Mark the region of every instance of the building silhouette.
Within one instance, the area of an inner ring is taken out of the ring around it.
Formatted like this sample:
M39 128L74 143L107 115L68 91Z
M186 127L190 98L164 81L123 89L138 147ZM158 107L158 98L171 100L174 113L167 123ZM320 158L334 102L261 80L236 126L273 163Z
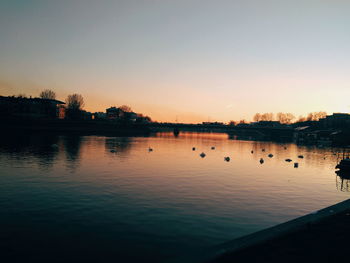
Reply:
M10 96L6 97L4 96L0 96L0 117L3 119L65 119L65 109L64 102L58 100L50 99L33 98L19 97Z

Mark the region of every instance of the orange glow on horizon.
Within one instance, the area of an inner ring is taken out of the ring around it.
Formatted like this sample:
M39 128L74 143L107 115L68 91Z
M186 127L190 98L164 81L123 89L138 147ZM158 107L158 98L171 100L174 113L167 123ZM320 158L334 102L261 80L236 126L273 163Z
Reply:
M338 101L330 100L326 97L321 100L313 100L306 104L307 98L304 97L297 99L306 101L295 105L281 105L281 101L275 100L273 102L258 100L262 96L243 97L242 101L230 102L224 95L220 95L211 96L211 92L207 91L199 94L194 91L186 92L186 98L181 101L181 96L173 97L172 103L166 103L168 101L152 103L152 97L149 102L141 93L135 100L129 96L117 96L113 93L108 96L102 93L81 90L76 92L83 95L85 103L85 110L92 112L105 112L106 109L113 106L129 105L133 111L151 117L153 121L164 122L193 123L200 123L208 121L229 123L231 120L236 121L244 120L248 122L252 121L254 114L258 112L260 113L271 112L276 115L279 112L291 112L297 118L300 116L307 116L308 112L325 111L329 114L336 112L349 113L349 104L343 96ZM0 93L4 96L8 96L15 95L20 93L35 97L39 95L40 91L44 89L43 85L34 85L12 82L0 81ZM57 93L57 99L64 101L66 96L74 92L60 89L52 89ZM333 97L329 92L325 94ZM144 91L145 95L148 92ZM247 101L250 103L243 103Z

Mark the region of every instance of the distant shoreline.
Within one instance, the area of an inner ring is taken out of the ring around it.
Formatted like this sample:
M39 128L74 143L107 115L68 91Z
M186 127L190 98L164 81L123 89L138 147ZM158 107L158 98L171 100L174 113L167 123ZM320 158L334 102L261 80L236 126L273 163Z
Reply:
M349 130L344 129L344 136L339 140L332 142L329 137L321 144L318 140L302 142L294 138L294 128L257 127L241 127L225 125L178 124L172 123L138 123L126 121L92 120L43 119L8 118L6 119L0 119L0 122L2 127L1 131L7 133L21 133L25 132L32 133L55 133L64 134L87 135L129 136L147 136L159 132L173 132L175 137L183 132L224 133L228 134L230 138L245 140L262 141L283 142L294 143L298 145L314 145L322 147L328 146L331 147L344 147L348 148L350 144L347 134L349 134Z
M108 122L97 121L91 120L78 120L80 121L65 120L1 120L3 132L18 133L28 132L29 133L59 133L66 134L93 135L104 135L127 136L146 136L152 133L147 125L141 124L124 124Z

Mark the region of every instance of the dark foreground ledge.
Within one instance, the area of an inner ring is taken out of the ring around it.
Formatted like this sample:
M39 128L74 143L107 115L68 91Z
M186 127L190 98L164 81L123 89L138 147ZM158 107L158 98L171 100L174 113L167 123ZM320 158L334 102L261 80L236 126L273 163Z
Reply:
M328 207L319 211L276 226L230 242L216 248L217 252L213 259L206 260L206 262L218 263L237 262L339 262L349 262L349 256L348 254L350 237L350 199L332 206Z
M348 253L350 245L350 199L318 211L272 227L254 233L197 253L179 261L172 261L170 262L215 263L267 262L271 263L278 262L291 262L295 263L300 262L349 262L349 257Z

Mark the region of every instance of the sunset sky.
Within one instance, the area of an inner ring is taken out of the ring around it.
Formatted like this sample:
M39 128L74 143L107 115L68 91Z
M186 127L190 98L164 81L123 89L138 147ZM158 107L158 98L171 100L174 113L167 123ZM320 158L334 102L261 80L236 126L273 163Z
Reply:
M297 116L313 111L340 112L350 112L350 0L313 1L309 0L262 1L258 0L223 1L163 0L116 1L64 0L55 1L15 0L0 0L0 95L12 95L21 93L37 97L42 89L51 89L55 91L58 99L64 100L68 94L81 93L85 100L85 109L89 111L104 111L107 107L128 104L134 111L144 113L159 121L199 122L208 121L251 120L255 112L290 112Z

